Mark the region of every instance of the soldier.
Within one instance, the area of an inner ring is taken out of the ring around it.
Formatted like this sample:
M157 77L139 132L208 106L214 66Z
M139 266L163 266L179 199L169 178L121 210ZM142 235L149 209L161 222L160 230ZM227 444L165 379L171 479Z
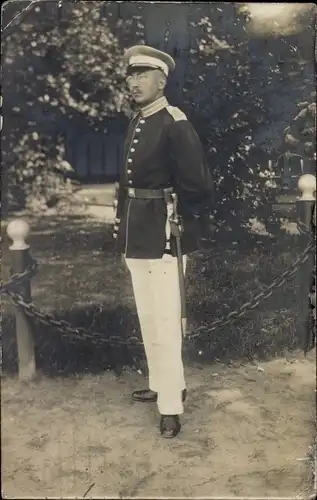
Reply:
M157 402L160 415L160 432L166 438L172 438L179 433L181 426L179 417L182 413L186 394L182 356L182 339L180 285L182 278L179 274L176 239L170 231L169 218L173 209L173 193L177 194L177 209L182 224L181 253L178 257L185 267L187 254L197 249L201 216L213 197L213 184L198 135L180 108L171 106L164 95L168 74L175 69L175 62L168 54L144 45L138 45L127 50L125 55L127 63L127 82L133 98L139 109L129 124L124 145L124 165L115 202L116 215L113 235L116 240L116 248L123 256L131 275L135 299L149 371L149 388L132 393L132 400L142 402Z

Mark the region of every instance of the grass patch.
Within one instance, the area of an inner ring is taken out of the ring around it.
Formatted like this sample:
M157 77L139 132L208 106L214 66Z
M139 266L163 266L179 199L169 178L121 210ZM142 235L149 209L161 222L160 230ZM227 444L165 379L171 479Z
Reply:
M32 282L33 301L41 310L53 314L55 318L69 321L72 325L85 328L89 333L100 332L106 338L114 334L123 337L140 335L132 288L129 274L114 252L110 226L102 222L82 216L62 217L53 216L30 220L31 230L29 241L32 256L39 261L39 272ZM279 239L261 238L250 240L249 244L224 242L205 242L203 247L189 258L187 286L189 333L203 326L206 333L216 318L223 318L265 288L287 268L297 256L300 250L297 237L285 235ZM215 360L269 358L298 348L303 340L298 333L299 282L296 276L274 292L271 297L237 321L212 333L206 341L205 334L195 342L186 344L186 354L192 361L207 362ZM53 327L34 323L38 367L48 374L82 372L98 372L110 368L120 371L124 365L137 368L143 367L144 357L143 349L126 349L65 336ZM6 297L3 299L3 358L5 371L16 372L16 351L12 310ZM8 237L3 233L3 259L2 272L4 281L9 275L10 257Z

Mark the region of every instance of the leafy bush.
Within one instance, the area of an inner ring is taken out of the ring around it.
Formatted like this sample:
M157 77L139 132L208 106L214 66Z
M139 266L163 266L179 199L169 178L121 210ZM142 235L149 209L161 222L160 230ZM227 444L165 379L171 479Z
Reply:
M71 171L72 167L68 162L64 160L64 145L61 136L52 142L52 137L43 135L39 136L37 132L24 134L15 148L16 160L10 168L10 176L9 181L11 200L11 205L18 207L25 206L32 211L43 211L49 206L55 203L62 198L68 199L72 193L73 187L71 180L67 177L67 173Z
M299 111L296 115L293 121L284 131L284 139L290 151L308 159L312 172L314 172L313 162L315 165L316 159L316 91L310 93L308 100L297 104Z
M30 10L29 16L4 39L4 84L3 88L6 120L3 131L4 166L6 173L10 208L17 195L17 191L25 191L25 198L29 207L43 209L52 199L53 194L57 198L71 194L71 182L63 174L72 168L63 161L64 151L62 141L55 142L56 131L61 132L71 126L104 126L106 118L115 116L119 113L129 114L130 109L124 75L121 40L126 40L129 32L134 33L135 23L118 21L112 31L106 19L100 19L100 2L63 3L61 20L58 5L44 2Z
M273 161L281 154L282 135L275 123L291 115L289 109L292 99L283 101L287 87L293 91L294 101L305 101L313 83L313 70L308 77L311 52L307 50L307 43L314 42L310 15L296 24L296 16L292 20L292 25L296 26L295 34L276 31L276 22L271 30L265 17L265 34L249 31L252 19L245 4L209 4L208 15L192 25L197 43L192 45L187 63L182 106L197 128L205 146L217 189L214 212L219 225L243 240L249 232L250 219L256 218L263 222L276 218L267 201L273 201L279 189L278 176L280 167ZM3 167L12 180L9 187L25 185L26 199L41 197L32 206L43 206L59 191L70 193L70 184L66 180L62 160L61 142L54 147L56 130L61 132L70 126L106 130L108 118L129 116L131 111L124 78L125 68L122 59L123 46L145 42L143 30L146 19L142 15L142 4L135 4L135 13L130 20L115 19L111 14L111 3L87 2L42 2L31 8L29 16L5 38L3 48L5 121L3 130L4 160ZM40 144L33 137L32 132L38 133ZM307 113L312 111L313 103L309 101ZM26 130L30 130L29 139L25 140ZM308 142L313 143L310 133ZM314 132L314 124L309 129ZM28 167L32 173L26 174Z
M187 85L185 90L187 111L194 121L205 144L211 168L215 178L217 189L214 213L219 225L232 233L234 238L243 241L249 233L250 221L255 218L264 223L270 222L270 231L280 229L280 220L269 202L275 200L281 189L279 165L275 161L281 151L273 143L278 141L283 149L283 137L274 138L275 120L281 120L281 114L286 111L280 105L286 85L295 87L297 100L314 87L313 71L302 85L303 73L308 73L311 62L311 53L307 51L307 39L313 41L313 32L310 24L311 16L303 25L299 23L296 32L304 33L301 52L293 45L294 41L292 35L286 36L266 31L265 38L255 33L250 35L248 24L250 19L246 14L245 9L237 10L235 5L217 5L209 16L204 17L194 25L199 43L196 51L192 51L191 65L187 74ZM217 22L217 11L222 11L222 15L232 19L228 31L226 25ZM309 131L314 133L314 127L310 126ZM271 46L273 53L268 52Z

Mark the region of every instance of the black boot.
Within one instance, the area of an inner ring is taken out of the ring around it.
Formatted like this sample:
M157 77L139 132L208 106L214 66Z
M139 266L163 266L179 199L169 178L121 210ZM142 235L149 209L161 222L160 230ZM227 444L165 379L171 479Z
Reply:
M156 402L158 396L157 392L155 392L149 389L145 389L141 390L135 391L132 394L132 399L133 401L142 402L148 402L146 403L152 402Z
M161 434L164 438L169 439L173 438L180 432L181 426L178 415L161 415L160 428L160 430Z
M148 402L146 403L153 402L157 402L158 395L157 392L155 392L149 389L145 389L141 390L135 391L132 394L132 399L133 401L142 402ZM185 402L187 393L186 389L185 388L182 392L182 401Z

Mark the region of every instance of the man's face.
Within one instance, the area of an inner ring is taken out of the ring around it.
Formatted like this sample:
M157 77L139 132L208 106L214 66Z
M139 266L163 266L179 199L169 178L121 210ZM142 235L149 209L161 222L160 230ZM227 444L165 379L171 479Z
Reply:
M126 79L128 86L133 98L136 103L141 105L145 105L154 101L157 97L160 92L164 89L165 85L165 79L164 75L161 71L156 69L142 68L138 68L136 69L130 70L129 74Z

